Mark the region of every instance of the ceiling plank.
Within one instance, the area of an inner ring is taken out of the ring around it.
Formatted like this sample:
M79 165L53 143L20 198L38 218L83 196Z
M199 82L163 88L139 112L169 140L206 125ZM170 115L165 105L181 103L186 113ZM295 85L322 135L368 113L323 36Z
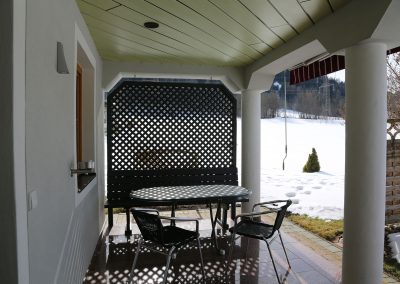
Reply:
M288 24L286 24L284 25L272 27L271 28L272 31L279 36L286 42L297 35L296 31Z
M256 44L252 44L251 46L255 49L257 50L264 55L265 55L270 51L273 49L264 43L258 43Z
M349 0L329 0L330 3L334 10L338 10L339 9L351 1Z
M240 0L241 3L245 6L264 23L270 28L272 27L281 26L287 24L286 20L281 16L278 12L268 1L269 0L258 0L246 1Z
M121 61L127 58L137 61L142 62L166 63L173 64L186 64L190 62L190 58L185 58L177 59L174 55L165 54L161 51L156 50L147 48L139 44L128 41L115 35L106 33L96 29L97 28L92 28L91 32L96 39L95 41L98 45L102 46L102 50L107 50L117 55L118 61ZM214 59L210 64L216 64L222 66L232 66L232 61L225 62L221 61L216 63ZM159 56L161 52L162 56Z
M284 42L275 34L261 21L252 13L239 2L235 0L223 0L225 1L217 0L210 0L213 4L217 6L228 15L232 17L236 21L259 38L263 42L274 48L278 47L278 46Z
M96 28L97 27L91 27L91 32L98 41L103 43L100 44L103 46L109 45L107 46L113 46L116 48L122 47L125 49L130 49L135 52L135 54L146 56L144 55L151 55L163 58L164 60L165 58L174 59L175 56L156 49L150 48L147 46L130 41L116 35L112 33L105 32Z
M300 1L301 6L303 7L307 14L311 17L314 22L315 23L319 21L321 19L327 16L332 13L329 4L326 0L305 0L307 1L302 0L304 1Z
M109 9L114 8L120 5L120 4L112 0L83 0L86 2L92 4L92 5L97 7L105 11Z
M185 6L193 10L189 15L197 14L202 16L210 21L210 23L204 25L204 29L210 27L214 29L218 29L219 28L223 30L223 32L232 34L235 38L247 44L253 44L261 42L259 38L249 31L242 26L237 22L227 15L222 11L211 3L207 1L189 0L177 0L184 5L186 5L182 7L183 10Z
M301 7L297 0L284 0L286 1L278 0L269 0L272 5L277 9L285 20L299 33L303 31L309 27L313 24Z
M146 57L135 55L131 52L133 51L128 48L111 46L104 45L106 46L104 46L98 50L104 60L124 62L129 61L139 62L158 63L158 64L163 63L168 63L166 62L160 62L159 58L156 59L149 56Z
M214 64L218 63L220 65L226 65L226 62L216 62L216 60L211 60L205 57L201 58L200 57L187 54L178 57L174 54L166 53L156 49L154 50L143 48L143 46L139 45L135 42L132 42L114 34L107 34L100 30L97 31L96 28L91 27L92 30L98 41L99 46L101 46L101 49L105 49L106 47L110 50L123 51L123 53L117 51L117 53L125 58L129 56L139 61L146 61L146 59L151 58L153 62L164 63L168 62L169 63L179 64L194 65ZM101 35L97 34L99 31Z
M150 59L154 62L160 63L183 64L196 64L201 58L201 64L223 65L224 66L228 64L228 62L235 62L233 61L225 61L221 58L217 60L218 59L211 59L204 56L203 58L193 57L189 55L185 57L178 57L172 54L169 54L161 50L153 49L135 42L130 41L111 33L107 33L94 27L90 27L91 29L91 33L96 39L96 43L103 48L107 48L110 50L116 50L118 54L121 54L125 56L134 55L133 57L138 59L138 61L146 61Z
M246 1L240 0L243 5L244 5L255 15L272 30L275 34L286 42L293 37L297 35L297 33L270 3L268 0L258 0Z

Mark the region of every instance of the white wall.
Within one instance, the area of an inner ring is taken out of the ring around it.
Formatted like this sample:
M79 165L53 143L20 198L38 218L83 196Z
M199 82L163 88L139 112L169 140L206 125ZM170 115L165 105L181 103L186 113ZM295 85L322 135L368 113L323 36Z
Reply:
M76 38L75 23L79 27L96 61L95 79L96 85L95 113L102 117L96 117L96 122L103 119L102 109L101 73L102 63L74 1L56 0L36 0L27 2L26 70L26 162L27 192L37 191L38 206L28 213L28 225L30 272L30 283L79 283L82 279L89 263L104 219L99 210L100 203L99 196L103 195L104 188L102 170L98 171L97 183L93 189L84 189L85 197L76 204L76 194L75 177L70 177L70 169L75 159L75 90ZM70 74L57 74L56 69L56 47L57 41L63 42L65 55ZM96 165L103 165L103 127L97 129Z

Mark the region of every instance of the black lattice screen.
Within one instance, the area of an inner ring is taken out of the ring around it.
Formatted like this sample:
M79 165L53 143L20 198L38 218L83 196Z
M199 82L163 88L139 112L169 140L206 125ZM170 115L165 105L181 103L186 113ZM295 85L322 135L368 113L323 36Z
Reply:
M108 200L118 200L126 198L131 190L145 187L165 185L182 185L219 183L224 184L237 184L236 153L236 99L221 83L153 82L124 79L110 92L107 101L108 174Z

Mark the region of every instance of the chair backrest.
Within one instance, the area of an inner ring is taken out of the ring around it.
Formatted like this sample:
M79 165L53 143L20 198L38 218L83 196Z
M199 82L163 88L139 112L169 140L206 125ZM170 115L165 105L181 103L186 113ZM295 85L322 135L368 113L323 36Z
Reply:
M277 211L276 213L276 217L273 228L274 231L279 230L281 226L286 213L287 209L292 203L292 201L291 200L287 200L285 205L281 206Z
M143 237L143 239L152 241L158 243L163 243L163 226L160 219L158 215L153 214L134 209L131 209L131 212L136 222Z

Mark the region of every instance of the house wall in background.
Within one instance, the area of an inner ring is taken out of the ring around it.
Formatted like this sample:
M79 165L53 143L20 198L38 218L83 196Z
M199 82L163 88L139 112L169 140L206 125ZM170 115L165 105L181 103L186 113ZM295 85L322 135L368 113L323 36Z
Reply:
M400 219L400 173L399 169L400 163L400 140L392 139L387 141L387 147L386 170L386 201L385 220L385 224L391 224L398 223ZM395 124L394 120L392 126Z

